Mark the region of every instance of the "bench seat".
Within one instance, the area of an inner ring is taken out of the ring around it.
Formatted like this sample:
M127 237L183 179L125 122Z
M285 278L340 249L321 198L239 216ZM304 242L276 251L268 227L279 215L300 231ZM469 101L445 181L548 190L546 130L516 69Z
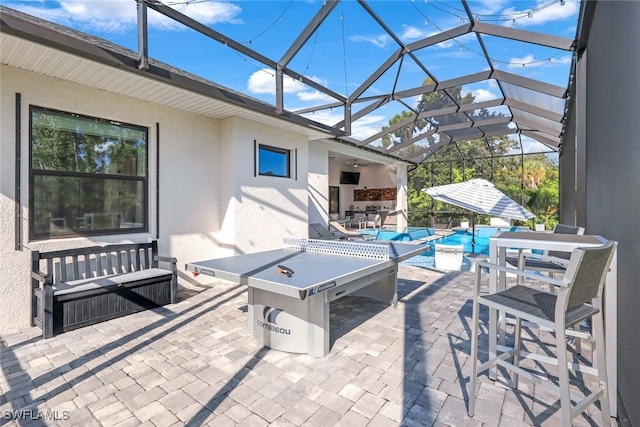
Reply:
M107 292L109 287L127 287L131 285L140 285L150 281L156 281L164 276L170 281L172 277L172 272L168 270L157 268L151 268L143 270L106 276L63 282L53 285L53 295L60 300L69 295L79 296L83 294L95 294L101 291Z

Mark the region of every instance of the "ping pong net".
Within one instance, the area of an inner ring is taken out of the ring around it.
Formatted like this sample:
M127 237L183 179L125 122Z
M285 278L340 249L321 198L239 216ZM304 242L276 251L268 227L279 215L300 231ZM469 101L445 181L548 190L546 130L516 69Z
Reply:
M390 255L389 246L385 244L361 243L350 241L318 240L314 239L293 238L284 238L283 241L284 248L293 250L313 252L334 255L357 257L385 260L390 260Z

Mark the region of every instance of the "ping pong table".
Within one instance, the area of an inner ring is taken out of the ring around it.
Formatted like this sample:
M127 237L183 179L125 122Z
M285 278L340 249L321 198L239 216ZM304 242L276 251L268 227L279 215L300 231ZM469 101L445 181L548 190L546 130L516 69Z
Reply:
M324 357L330 352L330 303L347 295L367 296L397 307L397 275L399 262L428 251L429 245L391 242L357 241L341 241L286 238L282 248L273 250L190 263L186 264L186 270L198 274L208 275L248 286L248 329L261 344L271 348L294 353L306 353L315 357Z

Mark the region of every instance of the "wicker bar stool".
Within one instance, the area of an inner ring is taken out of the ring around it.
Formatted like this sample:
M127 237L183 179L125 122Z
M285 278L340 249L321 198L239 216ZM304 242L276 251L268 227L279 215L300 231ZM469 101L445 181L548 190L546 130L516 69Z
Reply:
M617 242L609 241L604 246L575 249L572 253L563 278L559 279L539 275L482 261L478 266L512 273L526 278L544 281L556 287L555 294L519 284L494 294L480 295L482 268L476 269L471 344L472 372L470 378L468 415L473 416L475 412L476 385L478 373L498 365L513 372L512 387L517 388L518 376L526 377L535 383L559 392L563 426L570 426L573 419L591 404L600 399L603 426L611 423L607 385L602 296L605 279L617 246ZM479 308L481 304L515 317L514 345L490 360L478 365L478 346ZM567 356L567 329L588 318L592 319L594 336L592 358L596 361L590 365L570 363ZM523 320L543 326L555 333L556 357L545 356L524 351L521 344L521 329ZM582 399L571 395L569 387L569 369L598 376L598 387ZM558 386L532 371L519 366L522 358L532 358L539 362L552 364L558 366ZM578 402L573 406L572 401Z

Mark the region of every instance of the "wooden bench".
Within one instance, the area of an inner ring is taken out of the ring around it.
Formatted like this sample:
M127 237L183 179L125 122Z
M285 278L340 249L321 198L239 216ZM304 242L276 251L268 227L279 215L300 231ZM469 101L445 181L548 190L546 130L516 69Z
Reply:
M32 251L32 325L41 327L45 339L64 332L170 303L177 303L177 273L176 258L158 256L157 241L146 243L120 244L44 252ZM160 263L168 268L159 268Z

